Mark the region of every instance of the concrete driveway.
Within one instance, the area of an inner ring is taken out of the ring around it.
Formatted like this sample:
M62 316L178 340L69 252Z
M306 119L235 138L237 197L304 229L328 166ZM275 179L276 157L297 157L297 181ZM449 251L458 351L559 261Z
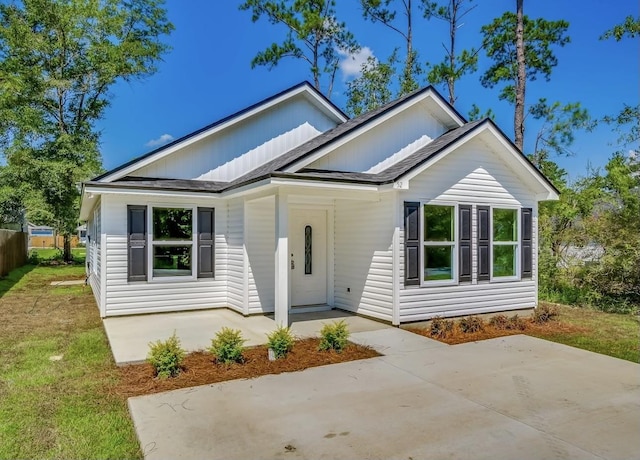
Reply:
M218 384L129 399L129 406L144 454L148 459L179 458L244 459L250 458L363 459L530 459L640 459L640 365L526 336L515 336L453 346L449 346L394 328L354 333L353 340L376 347L385 357L310 369L305 371Z

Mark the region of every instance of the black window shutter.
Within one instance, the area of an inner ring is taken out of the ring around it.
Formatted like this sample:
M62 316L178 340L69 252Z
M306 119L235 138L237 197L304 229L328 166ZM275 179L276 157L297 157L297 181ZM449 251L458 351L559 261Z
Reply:
M212 208L198 208L198 237L197 241L198 249L198 267L197 278L214 278L215 264L215 210Z
M522 208L521 213L521 221L522 229L521 233L522 261L521 278L531 278L532 276L532 208Z
M478 233L477 244L478 266L478 280L490 280L490 207L486 206L477 206L477 221Z
M147 281L147 206L136 206L128 205L128 281Z
M420 249L419 245L420 239L420 221L419 216L420 202L404 202L404 211L405 231L404 235L405 251L405 271L404 282L405 286L420 284Z
M462 282L467 281L471 281L472 269L471 232L471 221L472 205L459 205L458 209L459 211L459 280Z

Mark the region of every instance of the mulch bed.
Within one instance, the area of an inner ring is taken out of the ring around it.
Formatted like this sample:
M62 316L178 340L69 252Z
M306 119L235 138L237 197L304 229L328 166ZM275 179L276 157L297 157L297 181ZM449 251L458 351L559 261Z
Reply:
M563 334L579 332L583 332L585 329L558 321L551 321L541 324L530 321L527 321L525 330L516 330L498 329L489 325L485 325L485 330L473 333L464 333L456 327L453 332L444 337L432 337L429 332L429 328L406 328L411 332L443 342L452 345L490 339L500 337L512 335L521 334L543 337L547 335Z
M127 397L157 393L177 389L215 383L229 380L253 378L264 375L298 371L313 367L381 356L375 350L369 347L351 343L340 353L333 351L318 351L319 338L297 340L292 350L285 358L272 361L268 361L268 351L265 345L247 348L244 354L244 362L235 364L218 364L210 353L200 351L191 353L185 359L182 372L176 377L161 379L155 377L153 367L148 363L124 366L119 369L121 376L119 384L114 388L115 393Z

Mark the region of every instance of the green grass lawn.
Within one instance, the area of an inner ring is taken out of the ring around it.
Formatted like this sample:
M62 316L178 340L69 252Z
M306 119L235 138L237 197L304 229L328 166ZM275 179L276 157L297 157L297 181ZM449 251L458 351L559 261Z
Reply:
M62 260L62 255L63 253L62 249L50 248L33 248L29 250L30 256L35 256L39 262L40 260L45 262L55 260ZM74 259L74 262L81 264L85 262L84 261L86 256L86 248L72 248L72 255Z
M631 361L640 364L640 321L638 315L606 313L586 308L558 305L559 313L558 320L582 329L578 332L535 335L541 338L615 357Z
M9 276L0 280L0 458L140 458L141 454L124 398L112 394L111 390L119 378L92 294L88 287L80 286L61 287L49 286L52 280L83 279L84 267L79 265L39 266L29 265L13 271Z

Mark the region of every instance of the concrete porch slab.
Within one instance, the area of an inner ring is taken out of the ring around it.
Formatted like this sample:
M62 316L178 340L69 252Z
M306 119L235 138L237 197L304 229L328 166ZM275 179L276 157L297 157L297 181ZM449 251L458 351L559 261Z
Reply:
M104 318L103 322L116 364L119 365L142 362L146 359L150 342L165 340L175 332L180 339L183 347L188 351L202 350L209 347L214 336L223 326L241 330L247 346L252 346L266 343L268 333L272 332L276 326L273 317L259 315L246 317L227 309L207 310ZM392 327L381 323L364 318L339 310L331 310L320 312L290 314L292 333L299 337L308 337L317 336L323 325L336 320L344 320L352 333L382 329Z

